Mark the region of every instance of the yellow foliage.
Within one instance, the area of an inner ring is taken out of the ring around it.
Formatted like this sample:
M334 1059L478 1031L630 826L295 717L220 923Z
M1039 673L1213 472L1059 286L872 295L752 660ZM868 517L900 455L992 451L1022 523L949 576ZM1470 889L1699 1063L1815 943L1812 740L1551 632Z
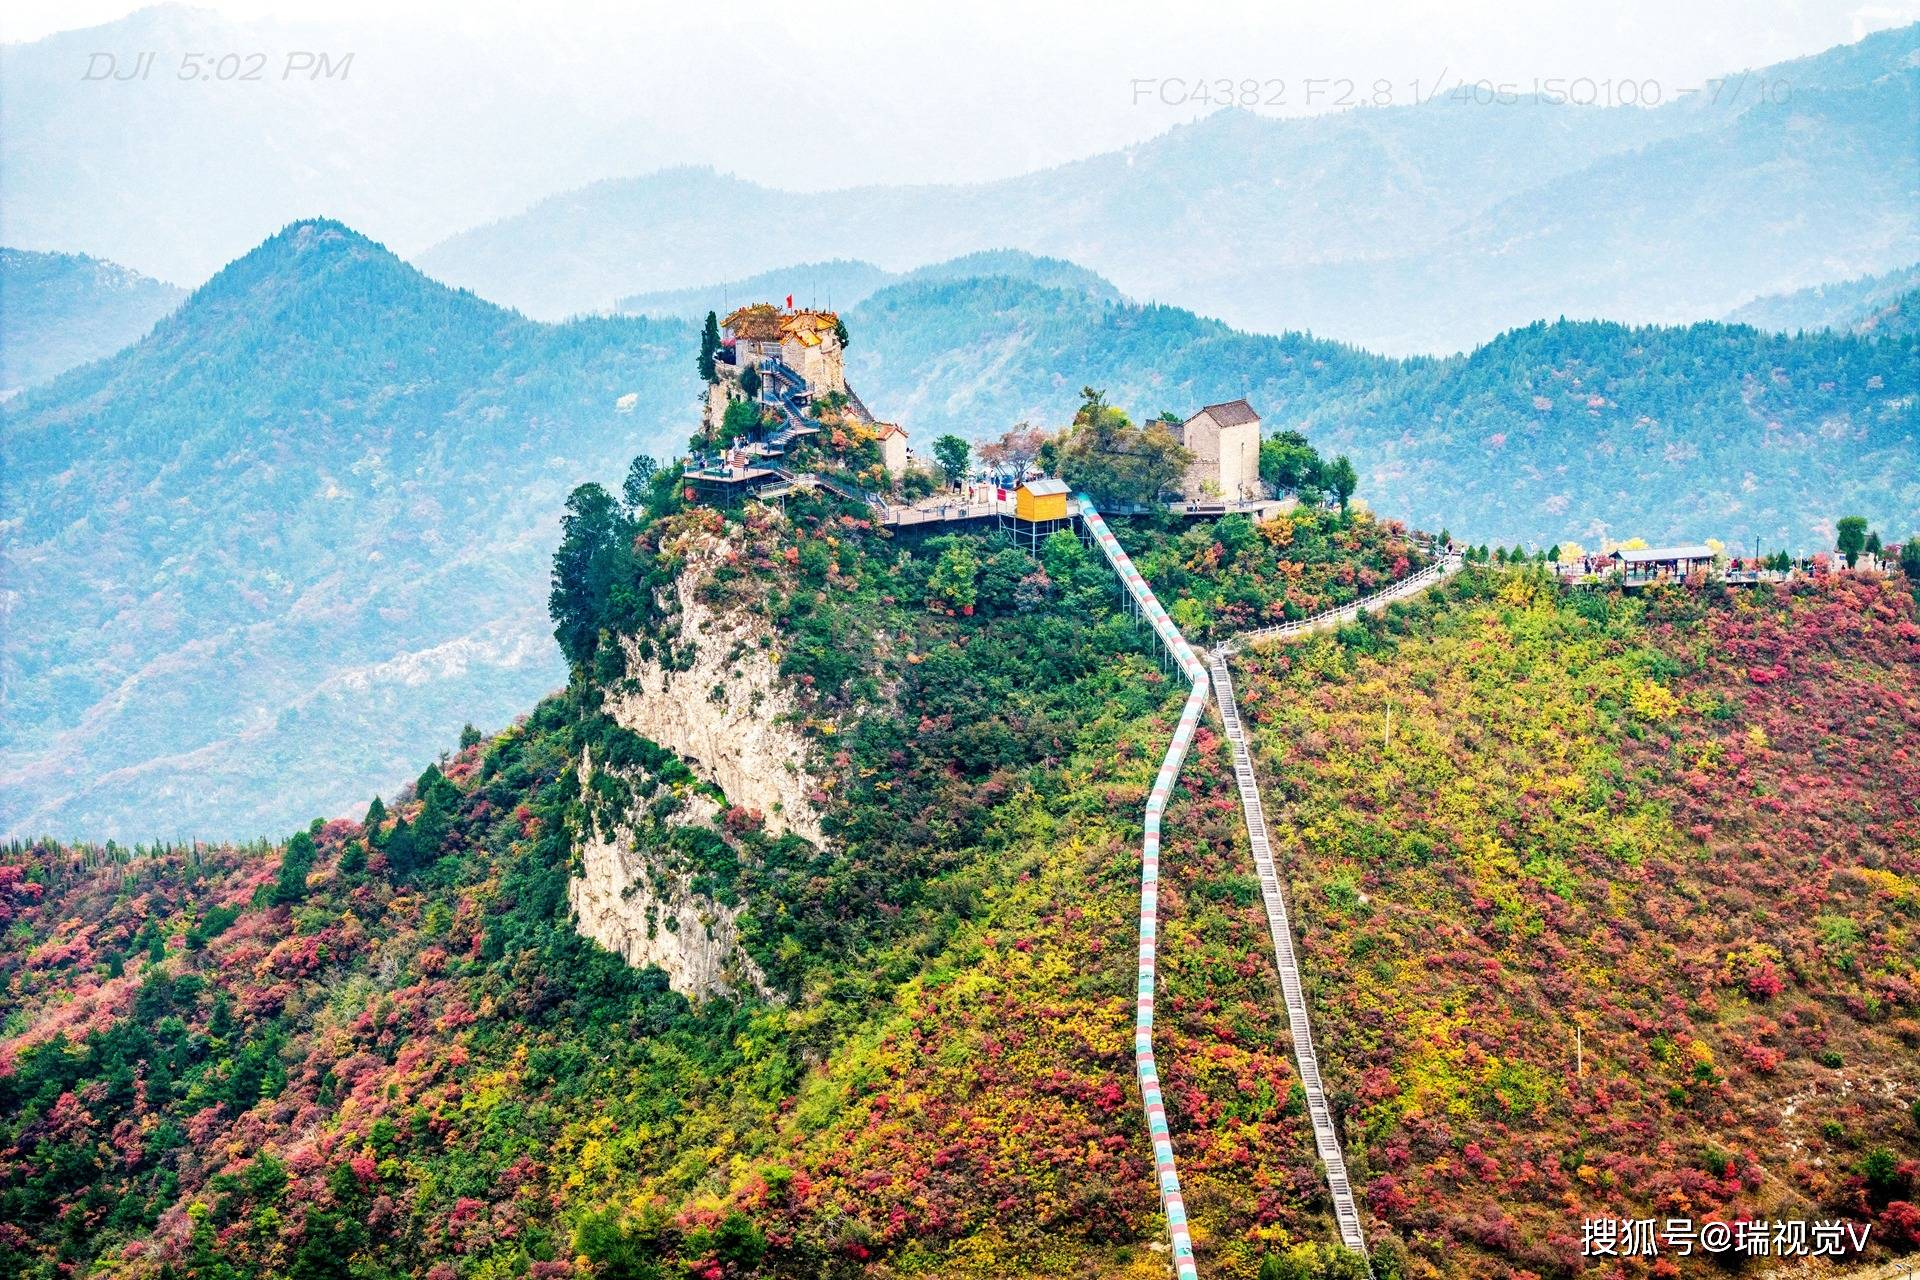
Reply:
M1295 529L1294 523L1284 514L1277 514L1261 522L1258 527L1260 533L1276 548L1285 548L1291 544Z
M1656 722L1670 719L1678 713L1680 704L1670 690L1653 680L1643 678L1635 681L1629 695L1629 703L1634 712L1643 719Z

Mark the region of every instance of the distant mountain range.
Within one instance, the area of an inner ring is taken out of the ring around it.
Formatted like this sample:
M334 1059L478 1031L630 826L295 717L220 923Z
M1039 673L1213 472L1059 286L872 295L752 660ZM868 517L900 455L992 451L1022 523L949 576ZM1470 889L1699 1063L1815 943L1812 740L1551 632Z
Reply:
M781 302L791 294L798 305L850 309L885 286L899 283L987 278L1002 278L1077 291L1106 300L1120 300L1121 294L1111 283L1091 270L1061 259L1039 257L1013 250L986 250L896 274L862 260L844 259L780 267L748 278L675 290L638 294L619 300L615 308L624 313L674 317L700 322L710 310L724 316L732 308L755 302Z
M544 614L545 573L565 492L585 478L615 484L633 454L677 455L695 420L694 323L714 291L686 294L676 316L537 323L435 282L337 222L292 225L216 276L135 345L0 406L1 609L0 831L132 837L285 829L316 814L346 811L411 772L466 721L497 726L564 678ZM1248 395L1273 429L1295 426L1360 469L1362 497L1382 511L1485 542L1720 537L1735 545L1825 546L1832 518L1857 510L1894 535L1920 510L1920 362L1915 339L1826 331L1791 337L1723 323L1664 329L1574 322L1529 325L1462 357L1395 359L1302 334L1253 335L1179 308L1128 302L1106 280L1073 265L1006 251L940 265L879 287L850 309L850 375L875 411L906 422L920 446L946 430L981 440L1023 419L1057 427L1090 383L1139 416ZM800 268L720 290L784 297Z
M1250 330L1310 330L1390 353L1468 349L1503 329L1558 315L1669 323L1719 315L1756 296L1907 265L1920 255L1920 24L1779 66L1658 108L1584 108L1529 99L1501 105L1443 98L1421 105L1277 121L1231 109L1128 149L1005 181L967 186L865 188L798 194L697 168L594 184L450 239L418 257L427 272L543 317L609 308L620 298L841 254L895 269L1006 245L1085 264L1135 298L1175 300Z
M1326 451L1351 453L1369 503L1424 526L1504 542L1717 536L1731 543L1810 548L1829 544L1832 519L1855 510L1892 529L1920 512L1920 346L1913 337L1822 331L1795 337L1718 323L1663 327L1563 321L1514 329L1466 356L1396 360L1304 335L1250 335L1178 308L1116 303L1102 297L1001 278L896 285L879 291L853 310L849 373L866 399L905 422L922 438L948 431L982 439L1021 419L1052 426L1067 420L1088 383L1141 417L1246 395L1262 413L1268 430L1302 428Z
M1834 282L1755 299L1727 314L1726 320L1780 332L1829 328L1868 332L1884 327L1883 313L1912 310L1901 301L1920 290L1920 263L1894 271Z
M29 384L44 381L69 368L114 353L139 338L186 296L185 291L118 265L90 257L0 248L0 396L9 395Z

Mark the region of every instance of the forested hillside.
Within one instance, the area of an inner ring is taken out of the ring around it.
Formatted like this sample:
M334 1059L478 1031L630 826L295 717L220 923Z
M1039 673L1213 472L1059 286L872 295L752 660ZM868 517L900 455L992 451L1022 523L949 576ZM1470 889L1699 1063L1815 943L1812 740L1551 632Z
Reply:
M14 845L0 862L7 1019L0 1027L0 1246L11 1274L491 1277L1161 1275L1161 1230L1131 1061L1139 811L1181 695L1116 607L1110 571L1067 534L1030 554L986 536L890 538L827 497L797 497L787 517L686 510L670 470L616 498L576 492L551 602L574 678L523 721L491 738L476 733L363 819L320 820L281 844L136 851ZM1250 655L1243 679L1299 920L1323 1055L1382 1278L1573 1272L1581 1214L1787 1212L1873 1222L1877 1251L1914 1244L1915 1121L1914 762L1893 744L1920 727L1920 629L1905 585L1825 577L1760 597L1560 595L1525 575L1472 571L1442 594L1331 638ZM1165 823L1157 1051L1204 1275L1343 1276L1327 1215L1223 742L1203 728ZM764 623L824 822L822 842L778 834L608 711L637 670L692 662L668 586L695 556L714 568L699 605ZM574 934L566 898L581 839L613 822L659 871L684 870L730 911L765 985L694 1004ZM1126 529L1139 563L1187 575L1167 590L1202 607L1258 537L1282 581L1312 568L1239 516L1203 533ZM1308 559L1339 563L1337 536Z
M1298 920L1330 1085L1343 1113L1348 1157L1370 1213L1451 1272L1482 1273L1506 1265L1548 1275L1578 1268L1579 1221L1592 1216L1858 1220L1897 1248L1920 1246L1920 934L1920 778L1910 745L1920 728L1920 629L1906 583L1841 574L1756 593L1562 594L1542 578L1472 574L1375 625L1328 640L1250 652L1241 707L1257 731L1259 766L1287 816L1277 837Z
M1536 545L1633 537L1825 549L1836 516L1855 510L1894 528L1920 508L1920 343L1891 324L1867 334L1816 332L1791 336L1720 323L1668 328L1562 321L1515 329L1464 357L1394 361L1299 333L1275 337L1242 333L1177 308L1106 302L1079 292L989 279L884 288L855 309L851 374L872 402L896 407L916 431L986 438L1023 419L1045 426L1067 421L1083 385L1106 387L1118 403L1184 416L1203 404L1246 396L1273 430L1303 429L1325 454L1347 453L1359 470L1365 499L1422 527Z
M427 280L372 243L333 222L296 223L209 282L135 347L20 397L0 409L0 571L9 589L0 661L9 703L0 739L0 828L137 838L280 831L302 813L336 811L362 796L372 778L402 778L469 719L500 724L561 682L537 604L557 509L582 474L615 478L632 455L676 443L691 422L691 332L679 324L626 319L544 327Z
M877 1265L925 1274L1156 1273L1157 1204L1130 1083L1137 816L1181 691L1143 654L1102 566L1070 535L1029 554L973 536L895 542L839 507L798 501L793 522L679 512L676 482L663 473L636 518L583 502L634 542L575 524L556 584L563 634L587 635L572 686L513 729L463 747L366 819L323 821L284 844L133 855L17 847L5 863L7 1020L0 1094L11 1157L0 1168L11 1270L52 1276L57 1260L135 1275L389 1275L445 1266L452 1275L863 1275ZM1185 866L1194 941L1167 964L1169 1087L1234 1124L1187 1151L1197 1210L1218 1234L1215 1257L1247 1275L1273 1243L1324 1236L1327 1224L1257 920L1232 866ZM761 815L721 802L680 761L608 719L603 703L625 680L616 622L670 654L675 626L624 587L670 578L687 549L718 537L730 550L711 603L772 621L820 781L826 844L767 834ZM575 936L565 886L586 823L631 820L647 857L694 868L716 901L744 903L742 946L765 974L769 996L710 1000L697 1007ZM1230 828L1226 775L1210 763L1172 812L1182 850ZM1250 1200L1240 1176L1252 1145L1288 1172ZM583 747L600 766L587 787Z
M1858 329L1880 311L1899 302L1901 297L1920 289L1920 263L1900 270L1818 285L1787 293L1757 298L1727 314L1726 321L1784 332L1823 328Z
M185 297L184 290L111 263L84 256L0 248L0 395L11 394L28 385L42 382L74 366L110 355L138 339Z

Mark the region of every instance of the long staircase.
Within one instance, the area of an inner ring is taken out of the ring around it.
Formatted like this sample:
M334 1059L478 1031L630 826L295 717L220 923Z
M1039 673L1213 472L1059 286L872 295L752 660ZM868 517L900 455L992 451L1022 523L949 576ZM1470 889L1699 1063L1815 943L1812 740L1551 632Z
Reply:
M1203 662L1179 631L1087 495L1074 495L1080 520L1171 661L1191 682L1191 690L1153 785L1143 818L1142 869L1136 1001L1135 1063L1155 1161L1156 1179L1170 1236L1176 1280L1198 1280L1193 1251L1157 1069L1152 1037L1157 968L1157 907L1161 823L1208 698L1209 686L1215 691L1233 754L1235 774L1255 865L1260 880L1298 1068L1306 1098L1317 1150L1332 1197L1339 1232L1344 1246L1366 1256L1365 1238L1322 1080L1284 896L1272 858L1271 841L1225 655L1247 642L1298 634L1341 624L1423 590L1460 569L1462 560L1452 554L1374 594L1301 620L1232 636Z
M1234 770L1253 857L1261 888L1296 1059L1314 1134L1316 1149L1326 1174L1341 1238L1347 1248L1365 1254L1365 1240L1324 1088L1304 996L1285 897L1275 868L1262 804L1225 654L1216 650L1211 656L1211 676L1225 731L1232 748Z

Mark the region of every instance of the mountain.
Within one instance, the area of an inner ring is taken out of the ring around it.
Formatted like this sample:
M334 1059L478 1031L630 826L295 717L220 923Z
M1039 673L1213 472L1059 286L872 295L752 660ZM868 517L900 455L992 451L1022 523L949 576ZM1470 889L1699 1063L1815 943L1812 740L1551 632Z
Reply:
M890 537L829 496L796 494L784 513L688 509L671 475L630 505L586 489L555 568L559 620L580 622L569 684L498 735L476 735L357 819L316 820L274 845L1 848L0 1267L20 1276L400 1276L681 1277L1081 1276L1141 1280L1167 1271L1155 1137L1169 1141L1200 1275L1343 1280L1371 1269L1339 1248L1235 769L1214 713L1176 733L1186 692L1120 605L1110 566L1064 530L1033 553L987 532ZM1920 717L1914 593L1881 574L1822 574L1752 593L1561 591L1541 571L1476 567L1363 623L1233 656L1251 762L1263 787L1328 1109L1379 1280L1572 1276L1593 1269L1574 1220L1659 1220L1680 1202L1701 1221L1829 1221L1849 1228L1844 1260L1879 1267L1920 1246L1915 865L1920 759L1900 745ZM1329 512L1116 530L1171 609L1205 600L1237 611L1250 578L1284 607L1299 576L1352 589L1413 550L1401 526ZM1674 1248L1661 1271L1688 1280L1724 1275L1727 1254ZM1142 890L1142 813L1154 807L1162 859ZM1169 738L1190 733L1170 780L1155 785ZM1137 1077L1159 1086L1151 1132Z
M888 272L867 262L844 259L821 263L804 263L714 285L636 295L619 300L615 309L624 313L677 317L699 323L710 310L723 316L734 307L754 301L779 301L791 293L799 305L851 309L883 287L900 282L1000 278L1080 291L1105 300L1120 300L1118 289L1097 274L1066 260L1036 257L1016 250L980 251L901 273Z
M292 225L217 275L134 347L8 402L0 426L0 516L8 527L0 567L7 584L3 659L8 711L0 735L0 829L138 835L277 830L296 818L362 803L370 781L393 778L469 719L500 724L561 680L538 604L564 492L582 473L617 480L631 456L677 444L692 423L691 331L678 323L620 319L546 327L430 281L341 224L313 220Z
M780 301L792 293L799 305L847 309L879 288L899 277L866 261L838 259L832 261L801 263L722 283L633 295L616 301L614 309L623 313L677 318L699 323L710 309L724 316L732 307L756 301Z
M72 367L114 353L139 338L186 295L183 290L109 262L84 256L0 248L0 397L47 379Z
M1756 298L1727 314L1727 321L1783 332L1824 328L1853 329L1866 324L1880 309L1897 304L1902 296L1920 288L1920 263L1895 271L1814 286L1789 293Z
M849 375L867 398L925 438L951 431L976 440L994 437L1019 420L1054 427L1068 420L1086 384L1143 417L1246 396L1263 415L1267 430L1304 429L1324 454L1348 453L1362 476L1361 494L1379 509L1480 540L1552 542L1641 536L1660 541L1718 537L1734 545L1826 547L1837 516L1857 511L1892 531L1920 506L1920 347L1913 338L1822 332L1791 336L1720 324L1662 327L1562 321L1513 330L1464 357L1392 360L1307 335L1251 335L1177 308L1114 303L1006 279L886 287L852 310Z
M1911 144L1920 116L1920 24L1738 78L1652 109L1583 107L1532 96L1492 104L1453 94L1421 104L1281 120L1229 109L1136 146L1021 177L985 184L789 192L700 168L594 184L446 240L417 258L427 272L544 316L602 308L633 292L679 288L824 255L856 256L892 270L996 246L1069 259L1105 275L1130 297L1177 301L1249 330L1309 330L1387 352L1460 351L1539 317L1564 315L1671 324L1721 314L1754 295L1905 265L1920 256L1920 158Z
M1875 307L1855 320L1855 331L1874 336L1891 338L1920 336L1920 289L1911 289L1893 298L1881 301Z
M336 222L297 223L224 271L133 348L20 396L0 411L0 506L8 714L0 739L0 830L116 837L263 830L348 806L401 773L464 723L499 724L560 680L536 603L569 480L583 473L616 482L632 455L677 456L694 422L693 326L624 316L545 326L434 283ZM1127 302L1074 266L995 254L943 265L879 290L850 311L849 375L868 404L924 442L946 431L986 440L1022 419L1052 428L1069 419L1086 384L1142 417L1248 395L1273 429L1302 428L1324 453L1351 456L1367 503L1480 542L1704 538L1807 550L1830 545L1834 518L1858 511L1892 537L1919 504L1916 339L1823 332L1788 337L1725 324L1668 329L1568 322L1522 328L1463 358L1395 360L1305 335L1251 335L1180 309ZM972 268L1025 274L951 278Z

